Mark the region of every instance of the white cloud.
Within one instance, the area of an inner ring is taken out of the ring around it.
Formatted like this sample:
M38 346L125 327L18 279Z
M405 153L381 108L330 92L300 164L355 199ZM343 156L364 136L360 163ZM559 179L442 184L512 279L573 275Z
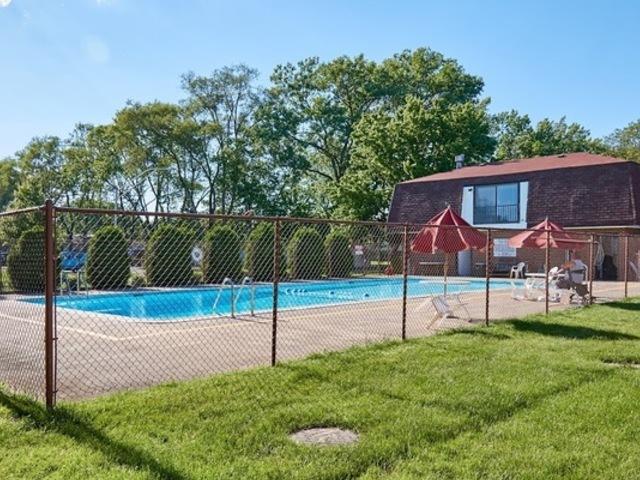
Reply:
M5 7L7 7L11 4L12 0L0 0L0 8Z
M92 63L100 64L104 64L108 62L110 58L110 51L108 45L98 37L87 37L84 42L84 50L87 57Z
M94 0L97 5L100 6L106 6L113 5L115 2L115 0ZM1 1L3 0L0 0Z

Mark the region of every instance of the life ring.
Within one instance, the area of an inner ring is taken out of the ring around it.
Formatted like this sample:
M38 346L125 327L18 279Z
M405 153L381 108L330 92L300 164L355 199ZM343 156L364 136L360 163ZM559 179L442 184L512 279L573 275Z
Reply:
M198 264L202 262L203 258L203 252L201 248L197 246L193 248L191 253L191 257L194 262Z

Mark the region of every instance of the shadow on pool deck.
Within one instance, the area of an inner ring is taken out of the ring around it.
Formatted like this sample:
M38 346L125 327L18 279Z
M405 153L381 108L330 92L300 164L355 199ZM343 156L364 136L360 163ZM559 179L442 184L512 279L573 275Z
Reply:
M80 444L88 447L101 453L111 461L121 466L139 470L149 470L155 477L173 480L182 480L188 478L172 468L164 465L147 453L129 445L111 439L103 432L96 428L68 409L61 407L49 411L41 404L23 397L10 395L0 392L0 404L8 409L14 417L26 421L28 426L56 432L65 436Z
M580 339L587 340L591 339L610 340L636 340L640 338L634 335L622 333L612 330L606 330L580 326L574 326L562 324L529 320L514 320L509 322L517 331L531 333L535 333L548 336L560 337L568 339Z

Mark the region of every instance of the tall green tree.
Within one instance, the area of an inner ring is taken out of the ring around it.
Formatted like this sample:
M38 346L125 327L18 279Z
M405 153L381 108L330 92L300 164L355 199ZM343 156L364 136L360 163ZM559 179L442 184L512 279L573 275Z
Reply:
M368 60L363 56L343 57L324 63L313 57L297 63L278 66L271 77L272 84L258 113L258 123L262 136L271 146L268 150L275 168L296 173L298 189L315 207L312 213L329 215L337 212L337 203L344 198L337 194L345 176L350 175L355 147L355 134L360 123L371 114L392 115L403 106L408 96L418 99L426 106L436 104L443 108L476 100L483 87L482 80L465 72L457 62L429 49L420 49L413 51L405 51L379 63ZM366 174L358 167L359 176Z
M16 167L16 162L11 158L7 158L7 159L0 161L0 211L6 210L13 199L18 183L18 171Z
M244 65L239 65L214 71L210 76L200 76L190 73L183 76L182 85L188 96L184 102L185 111L195 126L193 142L193 148L188 152L199 169L204 182L205 204L209 213L230 213L260 207L259 201L263 196L261 181L268 171L254 153L252 143L252 129L255 112L260 99L260 92L255 83L258 75L257 71Z
M487 101L450 104L442 100L435 101L428 105L419 97L409 96L403 105L394 112L382 111L366 116L358 125L354 134L355 144L353 163L337 190L337 195L340 200L336 214L340 216L361 219L385 219L394 185L398 182L454 168L454 155L465 153L467 163L477 163L488 159L494 148L494 141L490 135L490 121L486 111Z
M612 155L631 160L640 161L640 119L639 119L622 128L615 130L614 133L606 137L604 141L609 151Z
M602 142L592 137L589 130L577 123L567 123L564 117L557 121L553 121L547 118L543 119L534 126L528 115L521 115L516 110L497 114L494 119L494 131L497 141L496 151L493 157L497 160L502 160L585 151L595 153L600 153L605 149Z

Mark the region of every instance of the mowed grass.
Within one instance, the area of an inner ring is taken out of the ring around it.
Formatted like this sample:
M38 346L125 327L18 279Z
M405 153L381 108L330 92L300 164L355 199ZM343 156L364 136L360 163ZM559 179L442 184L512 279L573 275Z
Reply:
M53 415L27 400L0 394L0 478L103 479L149 479L153 478L288 479L629 479L640 478L640 370L631 366L640 360L640 303L631 301L509 322L485 328L449 333L430 338L364 347L267 368L160 387L62 406ZM361 436L359 444L339 447L311 447L294 444L287 435L300 428L327 425L355 429Z

